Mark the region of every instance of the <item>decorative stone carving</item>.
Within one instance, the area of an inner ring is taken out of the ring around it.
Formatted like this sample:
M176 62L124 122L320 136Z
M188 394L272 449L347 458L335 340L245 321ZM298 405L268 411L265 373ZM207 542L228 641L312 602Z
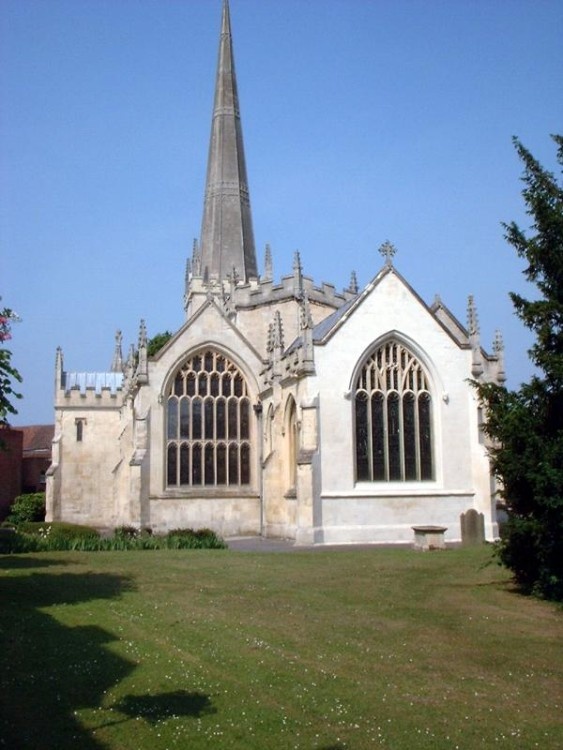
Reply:
M266 243L265 252L264 274L263 279L265 281L271 281L273 278L273 265L271 249L270 245Z
M474 301L473 295L469 295L468 300L467 318L468 322L469 340L472 351L472 366L471 373L474 378L479 378L484 372L482 353L480 343L480 334L478 318L476 307Z
M506 377L504 363L504 343L501 332L498 329L495 333L493 345L493 352L497 359L496 366L496 380L499 385L501 385L506 381Z
M141 320L139 333L138 354L138 361L136 373L136 382L140 385L148 383L148 371L147 348L147 335L145 321Z
M385 260L386 266L393 266L393 258L397 251L394 245L387 239L380 247L378 251L382 256Z
M122 344L122 332L118 330L115 336L115 346L114 353L110 370L112 372L123 372Z

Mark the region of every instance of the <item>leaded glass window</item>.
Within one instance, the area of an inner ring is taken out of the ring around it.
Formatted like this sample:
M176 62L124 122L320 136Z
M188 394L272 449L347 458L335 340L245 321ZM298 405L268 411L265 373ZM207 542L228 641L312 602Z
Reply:
M409 350L397 341L388 341L370 355L358 375L355 387L355 429L356 475L358 481L420 481L433 479L432 418L432 405L428 379L423 367Z
M222 354L213 350L207 350L186 361L177 372L167 394L167 485L171 487L178 486L199 486L248 485L251 479L250 402L246 380L238 367Z

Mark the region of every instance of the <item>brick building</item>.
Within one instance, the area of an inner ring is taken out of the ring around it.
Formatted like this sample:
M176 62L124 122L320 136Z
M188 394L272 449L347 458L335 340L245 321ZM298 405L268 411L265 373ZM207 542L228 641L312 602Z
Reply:
M0 519L4 519L8 514L10 505L19 494L41 492L45 492L46 473L51 461L51 448L54 432L54 425L34 425L16 428L3 428L0 433L5 446L5 450L0 450Z

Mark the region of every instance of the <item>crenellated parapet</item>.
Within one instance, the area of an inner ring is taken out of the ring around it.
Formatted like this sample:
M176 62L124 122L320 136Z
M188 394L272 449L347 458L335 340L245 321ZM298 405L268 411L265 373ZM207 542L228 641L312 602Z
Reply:
M55 406L91 408L107 407L118 408L122 405L124 395L123 388L123 373L109 372L69 372L62 370L57 385Z
M276 284L271 277L253 278L246 282L238 280L233 284L232 277L220 282L214 279L207 281L201 276L197 276L192 273L188 285L188 290L184 300L188 317L195 312L209 294L220 297L228 307L229 315L237 311L261 307L265 305L272 305L292 299L298 299L305 291L311 303L323 305L334 310L357 295L357 283L339 293L333 284L322 282L320 286L315 285L314 279L300 273L296 284L295 274L284 276ZM194 299L199 297L199 303Z
M145 321L141 320L137 347L131 344L127 359L123 362L121 330L116 332L113 358L110 371L68 371L64 369L64 359L62 350L59 346L56 351L55 374L55 402L57 407L97 408L102 407L120 408L127 397L134 397L140 386L148 384L148 342Z

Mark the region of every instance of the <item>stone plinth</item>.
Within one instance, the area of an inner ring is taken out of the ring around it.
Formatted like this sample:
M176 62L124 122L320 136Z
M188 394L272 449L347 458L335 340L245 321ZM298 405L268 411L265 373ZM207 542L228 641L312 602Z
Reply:
M429 525L425 526L412 526L415 533L414 549L425 551L442 549L446 549L444 535L448 527L440 526Z

